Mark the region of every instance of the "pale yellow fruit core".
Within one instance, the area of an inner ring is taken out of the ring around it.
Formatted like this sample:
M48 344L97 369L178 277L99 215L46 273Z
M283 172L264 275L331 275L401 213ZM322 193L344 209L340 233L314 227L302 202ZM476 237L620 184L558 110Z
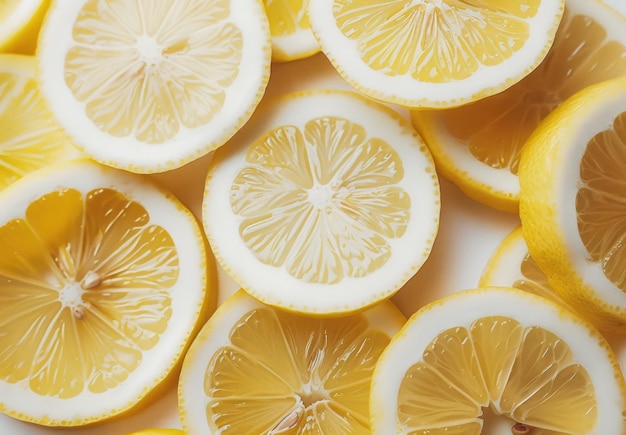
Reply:
M371 378L375 363L390 339L381 332L371 329L365 315L359 314L344 318L313 318L262 308L251 311L240 319L230 332L230 344L218 349L206 369L204 387L208 400L206 415L210 428L219 427L222 434L261 433L277 434L282 433L299 434L322 433L369 433L369 395Z
M522 48L529 36L529 25L526 20L534 16L537 12L541 0L507 0L495 2L481 2L462 0L366 0L341 1L335 0L333 11L338 28L346 37L355 41L362 60L371 68L391 76L407 75L424 82L442 83L461 80L473 75L480 67L498 65Z
M287 36L302 30L310 30L311 28L306 12L308 0L264 0L266 13L268 17L272 36Z
M521 150L529 136L549 113L571 95L591 84L626 74L626 47L617 41L607 40L607 32L601 24L587 16L571 14L566 7L562 22L556 35L554 44L543 63L528 76L508 90L472 104L440 113L451 134L465 143L475 159L490 167L509 170L512 174L517 175Z
M539 428L566 434L588 433L595 427L597 416L597 404L594 388L584 367L573 362L570 348L556 335L540 327L525 327L515 320L504 316L491 316L478 319L468 327L459 327L448 329L437 336L424 351L422 360L411 367L404 376L398 396L398 417L404 433L429 435L438 434L472 435L481 433L479 418L486 412L509 417L516 428Z
M579 232L588 254L588 260L595 263L600 263L607 278L622 291L626 291L626 197L624 196L626 184L626 112L622 112L614 121L612 127L596 135L588 144L580 163L580 185L576 199L576 206Z
M303 281L329 284L339 282L346 277L363 277L382 267L389 259L392 251L389 240L403 236L410 219L410 197L397 183L403 179L404 169L400 156L390 145L381 139L368 137L364 126L338 117L323 117L309 121L302 129L289 125L276 128L252 144L246 156L248 165L239 172L230 189L230 202L233 212L242 218L239 231L241 238L258 259L265 264L284 268L291 275Z
M123 382L140 364L143 352L155 346L167 326L171 313L171 300L168 290L178 279L178 255L170 235L161 227L149 223L149 215L141 205L126 198L115 190L102 188L91 191L85 195L74 189L66 189L49 193L32 202L22 218L13 219L0 228L0 321L0 379L10 383L22 383L40 395L71 399L86 390L95 393L107 391Z
M86 114L101 131L116 137L131 136L144 143L161 143L173 138L184 128L190 129L209 123L224 105L226 89L238 75L243 43L240 29L226 21L231 12L229 0L187 0L170 2L105 0L90 0L85 3L73 25L72 32L73 43L65 56L65 82L76 99L85 105Z
M60 128L51 121L51 117L37 89L35 80L31 78L21 78L15 74L0 72L0 126L0 191L33 170L41 168L70 154L70 146Z

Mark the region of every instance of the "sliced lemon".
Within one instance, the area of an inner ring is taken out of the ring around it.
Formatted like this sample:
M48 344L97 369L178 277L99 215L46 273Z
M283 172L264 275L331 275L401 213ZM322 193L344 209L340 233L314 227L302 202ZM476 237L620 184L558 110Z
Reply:
M626 404L626 386L614 355L606 341L593 327L560 306L540 297L512 288L480 288L454 294L427 305L411 317L378 359L372 380L370 411L374 433L429 434L449 434L468 435L484 433L491 434L623 434L626 430L623 414Z
M18 419L50 426L75 426L104 420L132 410L176 368L214 293L209 283L208 263L203 236L196 220L173 196L143 177L99 165L89 160L73 160L48 167L22 178L0 194L0 377L0 411Z
M190 434L218 433L223 434L252 434L369 433L368 407L371 376L376 360L393 335L399 331L405 319L391 302L387 301L361 313L335 318L308 317L275 309L261 303L240 290L221 305L193 342L184 361L179 384L179 406L183 428Z
M626 19L599 0L566 0L564 15L552 47L543 63L527 77L506 91L462 107L442 111L416 110L411 113L413 123L423 136L432 152L440 174L453 182L470 197L496 209L512 212L518 212L520 187L518 177L519 158L523 144L545 116L572 94L591 84L626 74Z
M39 30L44 16L50 4L50 0L2 0L0 3L0 52L6 52L28 54L32 54L35 52Z
M520 215L524 235L530 254L548 278L550 284L565 301L605 330L626 332L626 251L624 245L626 238L626 203L624 199L624 185L626 181L626 78L618 78L589 87L570 98L548 116L531 137L522 152L519 175L521 184Z
M203 222L211 247L224 269L240 286L265 303L304 313L331 314L356 311L389 297L413 276L428 257L438 229L440 205L439 184L428 150L407 121L391 109L351 92L339 91L311 91L286 95L263 103L254 117L231 142L216 153L209 166L203 204Z
M264 0L265 7L269 22L272 40L272 60L276 62L283 62L296 60L308 57L317 53L321 50L319 44L313 34L308 17L307 10L309 0Z
M161 172L179 167L219 147L245 123L262 97L268 80L271 57L271 43L267 18L260 0L186 0L171 2L120 0L55 1L50 8L41 32L37 54L42 93L56 117L77 145L97 161L118 168L141 173Z
M527 75L542 61L551 45L563 12L564 0L532 0L496 2L453 0L316 0L309 4L309 16L313 31L325 53L340 74L359 91L373 98L409 107L430 107L441 108L461 105L499 92L509 87Z
M503 286L508 287L514 287L540 296L562 305L574 313L577 311L569 306L554 290L550 285L546 276L529 254L527 245L524 239L521 226L515 229L505 237L489 260L479 280L479 287Z
M35 77L35 59L31 56L8 54L0 54L0 126L0 191L26 174L59 160L74 158L80 155L78 149L71 144L61 128L54 123L37 88Z

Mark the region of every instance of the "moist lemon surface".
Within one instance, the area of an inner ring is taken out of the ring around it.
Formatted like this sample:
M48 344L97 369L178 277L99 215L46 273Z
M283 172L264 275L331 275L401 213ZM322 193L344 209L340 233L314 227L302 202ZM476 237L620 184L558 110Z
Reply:
M35 75L35 60L32 56L9 54L0 54L0 126L0 190L5 188L28 173L53 163L55 161L77 157L81 154L70 142L62 130L52 119L38 90Z
M42 92L54 115L79 147L99 162L122 169L143 173L160 172L180 167L220 146L245 123L260 100L268 80L271 51L268 21L260 0L187 0L172 2L117 0L84 0L80 1L57 1L52 4L41 31L37 53L39 74Z
M320 51L320 47L312 32L307 12L308 4L310 0L264 0L265 7L269 22L272 39L272 60L276 62L283 62L296 60L312 56Z
M429 255L438 229L440 204L438 180L426 147L406 120L390 109L351 92L335 91L312 91L287 95L264 103L257 114L231 142L216 153L209 167L203 203L203 222L212 249L226 272L246 291L268 304L299 312L329 314L356 311L391 296L419 269Z
M195 218L170 194L147 179L99 165L89 160L74 160L51 166L25 177L0 194L0 321L0 411L16 418L49 426L74 426L101 421L131 410L170 374L180 360L212 295L204 240Z
M563 13L564 0L534 0L495 2L484 2L448 0L320 0L310 2L308 11L313 31L324 52L341 75L359 91L373 98L409 107L434 107L439 108L456 106L500 92L523 78L542 61L553 41L556 30Z
M189 433L255 434L370 433L368 405L371 375L378 356L406 320L391 302L386 301L365 312L334 318L309 317L276 309L261 303L240 290L221 305L194 341L185 359L179 385L179 406L184 429Z
M518 175L520 155L524 144L533 131L546 116L566 99L589 85L626 74L626 19L599 0L566 0L564 15L553 44L544 61L532 73L510 88L498 94L461 107L438 111L428 110L415 110L411 112L412 121L429 146L441 175L456 183L469 197L497 209L517 213L520 191Z
M605 340L591 325L546 299L512 288L481 288L457 293L428 304L411 317L379 358L373 377L370 408L374 433L431 434L501 434L506 433L577 434L622 433L626 430L623 413L626 396L625 384L614 354Z

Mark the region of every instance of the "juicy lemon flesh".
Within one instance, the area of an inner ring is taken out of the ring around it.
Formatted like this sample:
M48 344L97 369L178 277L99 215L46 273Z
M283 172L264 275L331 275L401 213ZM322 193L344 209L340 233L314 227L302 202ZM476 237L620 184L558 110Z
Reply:
M626 291L626 250L624 246L626 239L626 200L624 200L624 186L626 182L626 114L625 111L615 118L612 127L596 135L588 144L580 162L580 177L581 183L576 198L576 206L578 226L581 239L588 253L588 261L600 263L607 278L622 291Z
M516 280L513 284L513 287L538 295L562 305L568 306L555 292L550 285L546 276L529 254L526 254L520 266L520 271L524 278Z
M72 28L73 43L65 57L65 81L76 100L85 104L86 114L101 131L115 137L132 137L144 143L162 143L174 138L182 129L191 129L209 123L222 108L226 98L226 90L238 75L243 43L241 31L234 25L225 21L231 14L229 0L188 0L177 2L156 3L146 0L135 2L99 0L90 0L85 3Z
M502 316L491 316L478 319L468 327L459 327L448 329L437 336L424 351L422 360L411 367L405 374L399 391L398 416L403 433L420 434L446 433L461 434L480 434L482 426L481 418L486 409L510 418L512 425L517 422L533 428L565 434L589 433L596 425L597 413L596 394L587 372L582 366L573 362L571 350L558 336L540 327L524 327L516 320Z
M521 150L530 135L548 114L570 96L589 85L626 74L626 46L616 41L606 40L606 31L602 25L588 16L571 13L566 7L563 18L552 47L543 63L527 76L508 90L468 105L440 112L447 130L464 144L476 160L490 167L509 170L512 174L517 175Z
M300 434L323 433L369 433L369 386L375 363L390 339L383 333L369 328L365 315L359 314L341 318L320 319L296 315L265 308L260 308L251 311L241 318L230 332L230 344L219 349L214 355L206 370L204 388L207 397L206 416L209 426L221 433L284 433Z
M76 153L73 147L67 140L61 129L53 123L44 102L37 89L35 78L23 77L7 72L0 72L0 109L0 123L2 127L0 131L0 191L28 173L45 166L54 161L60 160Z
M357 123L338 117L323 117L310 120L303 129L289 125L276 128L253 143L246 156L247 164L236 176L230 188L230 203L233 213L241 218L239 233L246 245L262 263L286 269L290 275L303 281L329 284L339 282L346 277L362 277L382 267L391 256L390 239L402 237L410 220L410 198L406 191L396 184L403 179L404 169L400 156L386 141L368 136L365 128Z
M300 30L310 30L311 26L306 11L309 0L264 0L266 13L270 24L271 36L287 36L295 33Z
M443 83L465 79L484 66L498 65L515 54L525 43L529 36L529 25L527 20L536 14L541 0L529 0L519 1L509 0L495 3L448 0L433 2L398 0L356 0L347 2L335 1L333 12L339 30L348 38L356 42L362 60L371 68L390 76L405 75L424 82Z
M23 383L39 395L70 399L86 391L93 393L104 392L122 383L140 364L143 352L154 347L165 330L171 315L171 299L167 289L176 283L178 275L178 254L171 238L162 227L150 225L148 212L139 204L108 188L96 189L85 194L70 188L47 194L33 201L22 218L13 219L0 228L0 313L0 356L0 378L9 383Z

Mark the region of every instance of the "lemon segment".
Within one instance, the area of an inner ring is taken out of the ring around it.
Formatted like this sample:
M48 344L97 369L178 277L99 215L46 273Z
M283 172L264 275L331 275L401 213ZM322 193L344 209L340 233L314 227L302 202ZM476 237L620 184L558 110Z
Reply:
M89 0L76 2L57 2L52 5L41 32L37 54L42 92L56 117L77 145L99 162L134 172L151 173L177 168L219 147L245 123L262 97L268 80L271 51L268 23L260 0L188 0L172 3Z
M313 31L324 52L341 75L358 90L373 98L409 107L429 107L442 108L460 105L504 90L528 74L543 60L552 42L563 11L564 0L527 0L520 2L500 2L496 5L483 2L382 0L359 0L355 1L322 0L310 2L309 15Z
M624 131L626 120L626 79L618 78L589 87L570 98L552 113L540 126L523 150L520 167L520 181L521 187L520 214L525 238L531 255L546 274L550 284L563 299L604 330L616 332L626 330L626 285L623 278L624 205L621 197L626 149Z
M21 179L3 192L0 199L5 206L0 214L0 329L4 331L0 336L0 410L15 418L50 426L76 426L107 419L130 410L167 377L179 361L210 298L208 261L203 237L193 215L166 191L143 178L101 166L87 160L73 160L48 167Z
M414 110L411 114L412 121L429 146L441 175L452 181L470 197L493 208L514 213L518 212L520 190L518 177L519 163L522 147L532 132L548 114L570 96L588 86L608 79L626 75L626 35L623 30L626 25L626 19L599 0L566 0L564 15L552 46L545 59L532 73L510 88L498 94L461 107L444 110Z
M463 291L438 300L421 309L411 317L379 358L373 375L370 408L374 433L433 434L453 433L457 434L508 433L514 427L544 433L582 434L621 433L626 429L622 414L626 396L626 386L614 355L605 340L592 326L557 305L537 296L511 288L501 287Z
M10 54L0 54L0 123L3 127L0 131L0 191L25 175L56 161L78 157L80 153L69 141L61 128L52 121L51 116L37 88L35 73L35 59L30 56Z
M440 204L438 180L426 147L406 120L390 109L350 92L336 91L313 91L291 94L265 102L251 121L225 148L216 153L209 167L203 203L203 223L213 251L227 273L244 289L267 304L305 313L334 314L362 309L392 295L419 269L428 256L438 229Z
M394 305L387 301L361 313L341 317L324 319L285 312L262 304L241 289L222 304L194 341L185 359L179 383L179 407L184 429L190 433L323 433L369 433L369 384L376 359L405 320Z
M275 62L283 62L301 59L311 56L322 50L312 32L307 12L309 0L264 0L265 8L269 22L272 40L272 60Z

